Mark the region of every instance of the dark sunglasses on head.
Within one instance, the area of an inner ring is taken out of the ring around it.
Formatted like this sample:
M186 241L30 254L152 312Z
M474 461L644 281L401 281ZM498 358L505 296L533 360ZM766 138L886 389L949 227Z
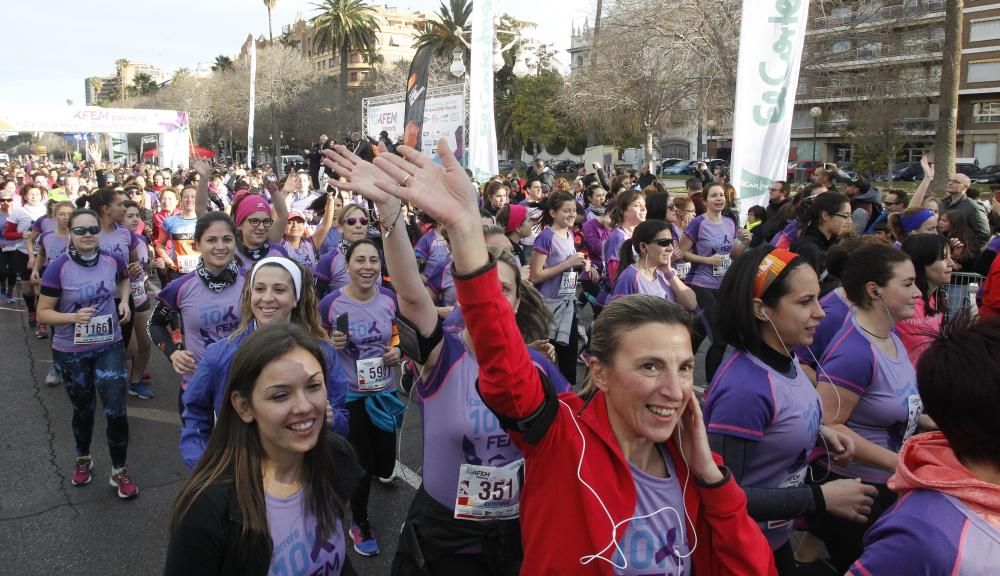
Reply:
M366 217L362 217L358 218L350 217L345 220L348 225L353 226L359 223L363 226L367 225L369 221Z
M83 226L76 226L71 228L72 233L77 236L83 236L89 233L91 235L98 235L101 230L99 226L91 226L87 227Z
M673 245L673 240L669 238L663 238L659 239L656 239L651 242L659 246L665 248Z

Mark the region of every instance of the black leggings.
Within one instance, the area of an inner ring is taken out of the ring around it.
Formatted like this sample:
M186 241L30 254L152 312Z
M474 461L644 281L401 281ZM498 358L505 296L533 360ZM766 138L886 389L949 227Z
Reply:
M571 387L575 386L576 380L577 357L579 352L579 343L578 318L575 311L569 338L569 343L564 345L551 340L555 350L556 363L560 371L567 380Z
M375 426L365 408L365 398L346 403L350 423L348 438L365 473L350 499L350 505L354 523L360 524L368 521L368 505L372 476L387 478L392 475L395 464L396 434L384 431Z
M712 289L691 285L690 287L695 293L703 321L696 323L693 333L693 349L697 351L706 337L711 338L711 344L706 354L705 366L707 383L711 383L715 373L722 362L726 349L726 345L719 334L717 311L717 289Z
M16 250L11 250L0 253L0 289L5 294L13 294L16 284L19 270L17 267L18 258L14 255L20 253Z

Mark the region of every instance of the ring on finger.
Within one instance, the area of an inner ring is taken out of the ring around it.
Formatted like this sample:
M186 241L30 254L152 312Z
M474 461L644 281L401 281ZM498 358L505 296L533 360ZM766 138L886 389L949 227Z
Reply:
M407 175L400 184L401 186L405 187L407 182L412 176L412 174L407 174Z

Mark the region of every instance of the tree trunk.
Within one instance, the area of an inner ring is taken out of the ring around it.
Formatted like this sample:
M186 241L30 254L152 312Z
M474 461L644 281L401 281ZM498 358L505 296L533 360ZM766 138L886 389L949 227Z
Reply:
M339 123L341 128L349 133L351 129L348 123L349 120L347 112L347 91L349 54L345 43L338 48L340 52L340 80L338 89L339 101Z
M652 168L653 160L653 132L654 124L651 122L646 122L644 127L645 129L645 136L646 148L644 158L644 162L649 168L651 172L655 174L655 170Z
M960 44L962 35L962 19L964 0L952 0L946 3L945 37L940 84L940 95L938 105L939 112L934 149L935 176L931 190L943 190L954 173L955 167L957 126L961 56Z
M597 4L595 20L590 51L590 65L591 71L596 70L596 62L597 46L599 35L603 5L603 0L597 0ZM587 122L587 147L596 146L599 142L599 138L596 120L592 118Z

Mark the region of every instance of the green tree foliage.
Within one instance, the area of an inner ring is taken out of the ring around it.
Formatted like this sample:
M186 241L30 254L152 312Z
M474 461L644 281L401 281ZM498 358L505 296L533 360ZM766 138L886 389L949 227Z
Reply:
M211 71L216 72L232 70L233 66L233 62L231 58L227 56L223 55L219 55L215 57L213 65L211 67Z
M377 34L380 30L373 8L360 0L325 0L312 5L319 11L311 20L316 29L314 40L314 47L320 51L329 50L340 55L340 76L338 86L339 101L343 110L347 101L349 54L353 52L361 52L371 59L375 55L378 45ZM342 111L340 121L341 126L346 126L348 119Z
M460 35L467 27L471 27L471 18L473 6L471 0L449 0L450 4L446 5L442 0L439 10L435 12L436 20L429 21L427 29L417 36L415 47L431 46L435 56L450 58L455 48L460 48L468 59L469 50L462 41Z

